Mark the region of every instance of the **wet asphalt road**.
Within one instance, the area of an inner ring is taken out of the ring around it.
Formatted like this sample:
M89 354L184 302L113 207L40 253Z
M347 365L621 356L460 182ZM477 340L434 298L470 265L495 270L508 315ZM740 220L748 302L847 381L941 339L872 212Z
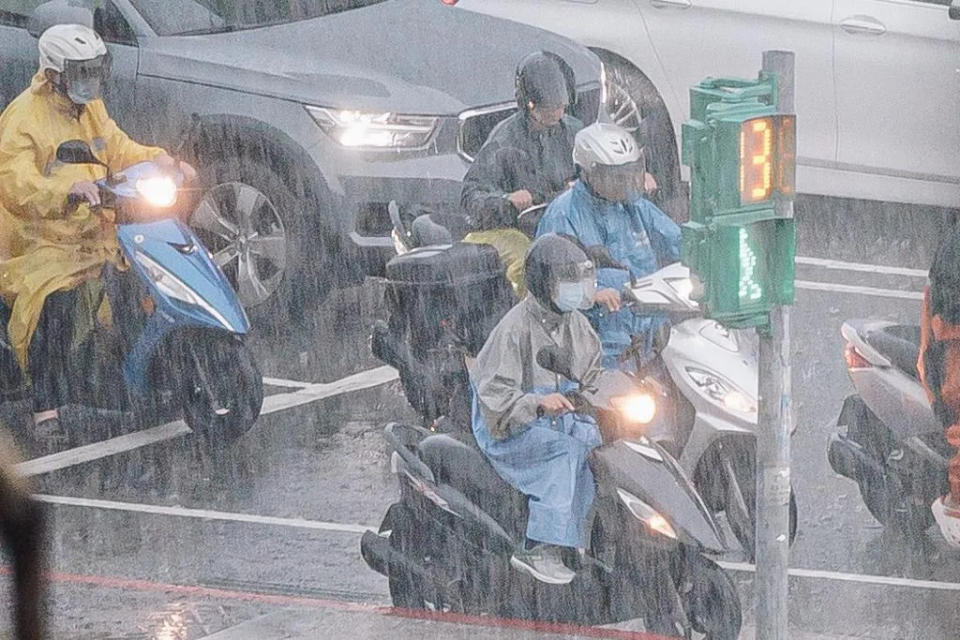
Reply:
M227 522L171 515L63 505L51 507L55 525L51 541L55 638L195 640L293 604L295 599L388 604L386 580L366 567L358 553L359 534L257 522ZM242 489L218 489L188 454L189 435L44 475L37 489L45 494L147 505L175 506L343 524L375 526L397 491L379 429L385 421L414 417L396 382L264 415L242 444ZM843 292L800 289L792 315L794 408L798 427L793 440L793 475L800 508L799 536L792 553L791 567L828 572L960 583L960 555L944 550L933 529L925 542L906 543L884 532L866 510L853 483L835 476L826 462L825 445L843 400L853 390L845 374L839 329L843 319L868 316L915 323L920 301ZM829 574L791 579L791 621L796 631L867 638L957 638L957 591L921 587L916 582L888 584L874 578L859 582ZM808 197L798 205L800 256L925 269L946 220L944 211L928 210L907 216L895 208L863 203L826 203ZM308 383L325 382L378 366L367 351L367 329L379 310L380 283L369 282L364 286L336 293L313 317L312 327L293 335L255 337L254 345L266 376ZM797 274L799 280L920 292L923 278L860 272L801 264ZM750 572L737 571L744 603L752 601ZM158 476L170 480L168 490L159 491ZM268 394L290 390L269 386Z

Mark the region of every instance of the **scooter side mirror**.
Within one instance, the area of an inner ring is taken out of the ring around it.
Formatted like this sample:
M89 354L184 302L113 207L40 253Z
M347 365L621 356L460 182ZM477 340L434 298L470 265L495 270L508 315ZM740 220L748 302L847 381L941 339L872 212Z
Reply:
M60 162L66 164L93 164L107 166L95 157L88 144L84 141L76 139L64 142L59 145L56 152L56 159Z
M544 369L560 375L572 381L579 382L578 378L572 373L572 368L573 354L569 350L556 346L551 345L541 348L536 355L537 364Z

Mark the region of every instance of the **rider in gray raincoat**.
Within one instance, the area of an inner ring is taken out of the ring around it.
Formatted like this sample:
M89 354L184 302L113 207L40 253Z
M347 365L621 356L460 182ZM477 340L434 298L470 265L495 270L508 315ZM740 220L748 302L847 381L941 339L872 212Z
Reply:
M488 338L471 369L471 381L475 392L472 428L478 444L501 477L530 498L526 546L515 553L510 564L543 581L558 584L569 583L575 574L561 562L561 547L576 547L584 545L586 520L594 495L594 480L587 463L587 454L602 443L600 434L593 420L573 413L573 406L561 393L577 388L575 383L537 365L536 354L545 346L556 345L572 354L572 374L587 384L596 384L603 375L601 343L585 317L576 310L592 306L596 284L594 267L582 250L566 239L551 233L534 241L525 260L525 274L529 295L506 314Z

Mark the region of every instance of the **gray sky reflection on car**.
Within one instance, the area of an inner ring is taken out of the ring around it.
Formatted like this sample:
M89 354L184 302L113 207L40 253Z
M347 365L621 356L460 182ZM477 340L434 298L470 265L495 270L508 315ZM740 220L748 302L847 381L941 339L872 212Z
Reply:
M264 1L254 0L131 0L132 4L137 8L159 35L196 35L262 27L271 25L302 21L377 4L386 0L299 0L292 2L277 0Z

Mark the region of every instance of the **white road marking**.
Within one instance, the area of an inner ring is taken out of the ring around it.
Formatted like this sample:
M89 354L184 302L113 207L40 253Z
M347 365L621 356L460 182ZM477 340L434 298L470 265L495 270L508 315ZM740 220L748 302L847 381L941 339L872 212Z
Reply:
M176 517L236 522L304 529L310 529L342 533L361 534L370 529L377 529L361 525L326 522L294 518L277 517L174 506L165 506L94 499L37 494L33 497L42 502L57 505L120 511Z
M122 511L165 516L247 523L252 524L355 534L362 534L369 530L376 531L376 527L357 524L346 524L296 518L289 518L171 506L166 506L39 494L34 497L42 502L56 505ZM960 583L946 582L865 574L859 574L822 570L791 568L788 573L792 577L856 583L871 585L943 591L960 591ZM755 565L747 563L719 561L719 565L726 570L749 573L755 573Z
M855 294L878 297L884 297L922 301L923 297L923 293L919 291L899 290L879 288L802 280L795 280L795 288L800 289Z
M19 463L15 468L18 474L25 476L33 476L65 468L171 439L192 432L183 420L179 420L155 427L131 433Z
M287 409L344 393L371 388L390 382L399 378L397 370L389 366L383 366L351 375L333 382L314 384L294 392L271 395L265 398L261 415Z
M828 269L885 274L886 275L898 275L916 278L927 278L928 270L872 264L851 262L827 259L798 256L794 262L798 264L819 267Z
M884 586L947 591L960 591L960 583L945 582L865 574L858 574L821 570L793 568L788 570L790 576L794 577L847 582ZM751 573L755 572L756 568L754 564L719 561L718 565L727 570Z
M20 475L31 476L51 472L164 441L193 431L181 420L162 425L30 460L17 465L16 470ZM383 366L354 374L330 383L311 384L294 392L276 394L265 397L261 412L261 416L341 394L375 387L395 380L400 375L393 367Z
M316 383L291 380L281 378L267 377L263 377L263 383L269 386L300 389L306 388Z

